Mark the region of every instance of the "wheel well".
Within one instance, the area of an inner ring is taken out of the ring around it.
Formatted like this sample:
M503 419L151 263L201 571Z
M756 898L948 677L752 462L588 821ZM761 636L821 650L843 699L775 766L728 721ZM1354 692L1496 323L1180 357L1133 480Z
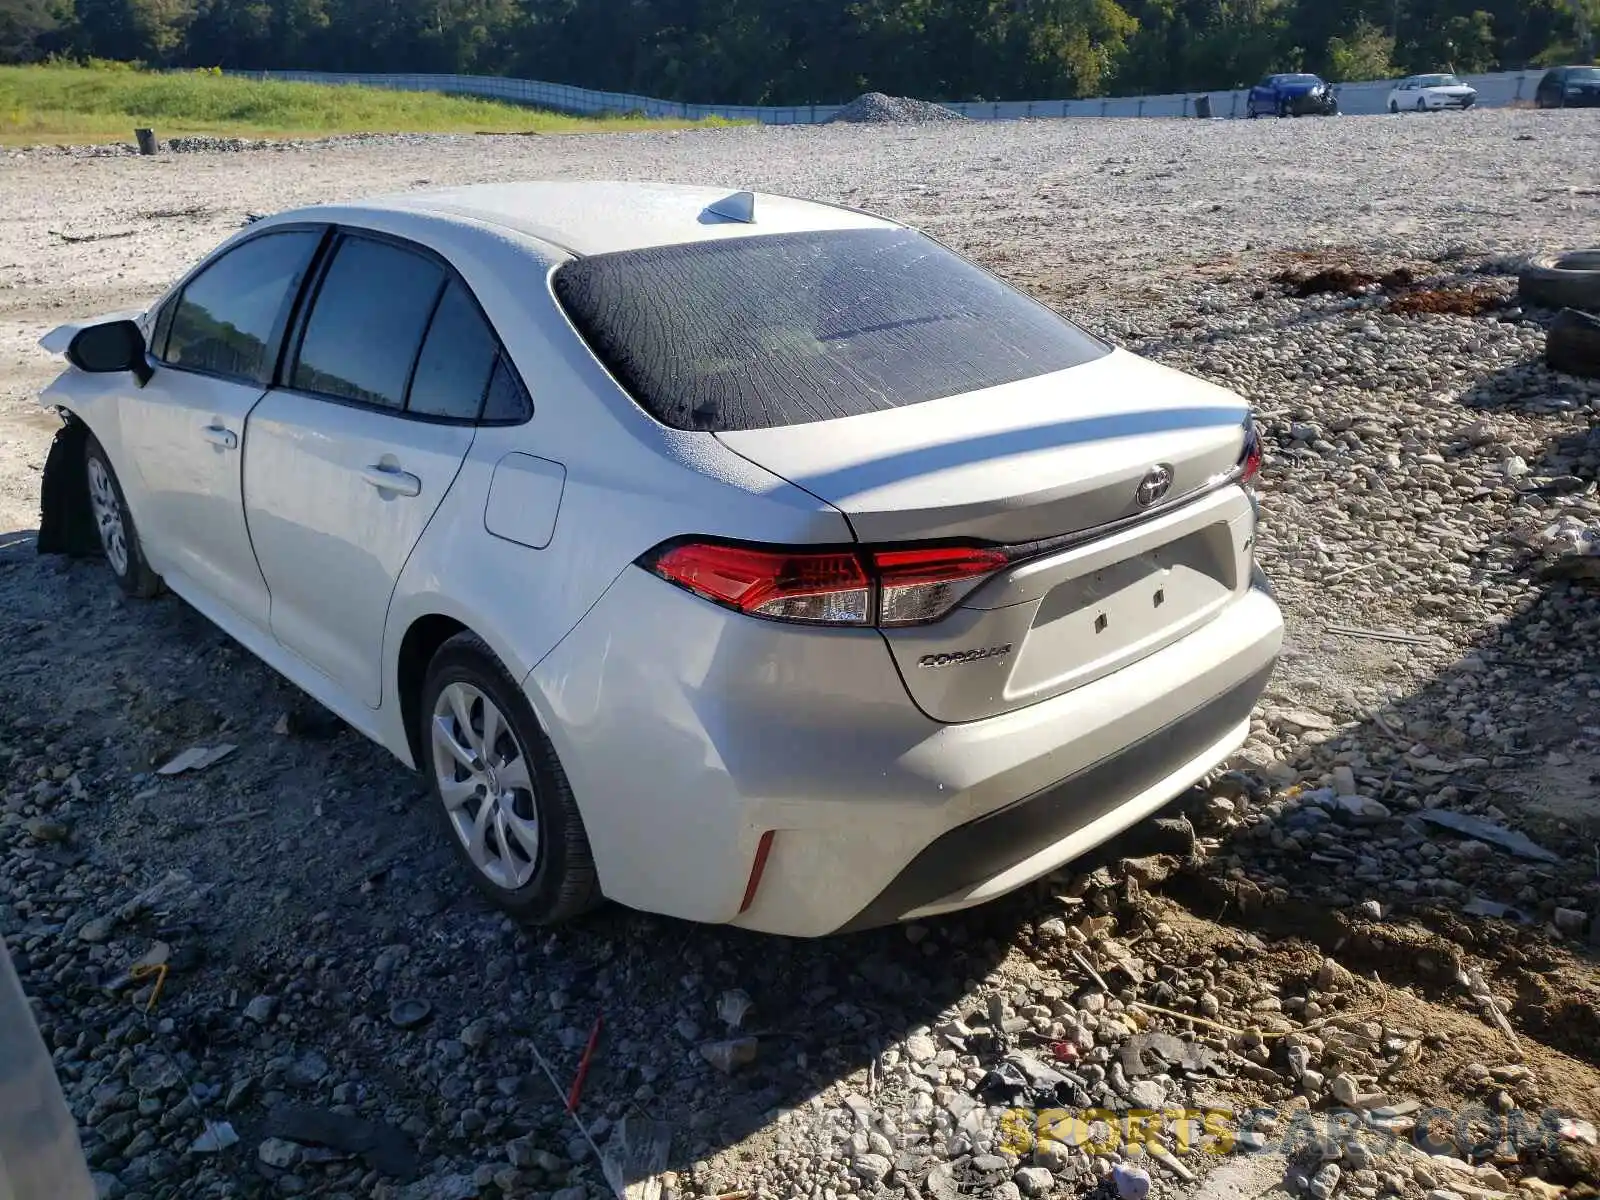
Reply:
M407 630L400 647L397 671L397 685L405 732L415 766L420 770L423 765L422 745L418 725L421 689L429 664L441 645L455 635L468 630L464 624L447 616L432 614L418 618Z
M91 434L87 425L69 410L60 409L63 427L55 434L42 472L40 524L35 548L39 554L63 554L71 556L93 556L101 553L99 536L90 506L86 479L85 444Z

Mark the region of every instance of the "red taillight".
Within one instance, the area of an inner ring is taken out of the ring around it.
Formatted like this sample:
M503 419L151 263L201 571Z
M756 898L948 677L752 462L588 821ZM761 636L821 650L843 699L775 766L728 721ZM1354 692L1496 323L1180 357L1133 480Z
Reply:
M1252 422L1247 429L1244 451L1240 461L1241 473L1240 482L1246 484L1252 483L1260 473L1262 462L1262 446L1258 430Z
M655 560L652 568L660 576L711 599L749 613L785 620L862 624L870 621L871 583L853 551L814 553L755 549L707 543L687 543L672 548Z
M840 625L902 625L923 623L941 618L990 575L1007 565L1007 555L994 549L950 547L900 550L840 550L814 551L747 547L705 542L685 542L642 560L656 575L714 601L747 613L777 620Z
M872 552L871 556L880 584L879 625L919 624L945 614L987 577L1008 564L1007 556L999 550L976 548L939 548Z

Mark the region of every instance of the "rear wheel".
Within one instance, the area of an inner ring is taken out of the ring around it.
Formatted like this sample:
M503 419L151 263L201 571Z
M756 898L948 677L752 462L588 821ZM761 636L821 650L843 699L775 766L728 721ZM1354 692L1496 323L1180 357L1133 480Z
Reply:
M523 921L543 925L558 923L585 912L601 899L589 844L579 811L561 764L523 692L483 641L469 632L445 641L428 668L419 709L424 764L447 835L480 890L496 906Z
M91 434L85 441L85 461L89 504L98 533L103 554L119 585L126 594L138 598L152 598L160 592L161 580L146 562L126 500L108 456L98 441Z

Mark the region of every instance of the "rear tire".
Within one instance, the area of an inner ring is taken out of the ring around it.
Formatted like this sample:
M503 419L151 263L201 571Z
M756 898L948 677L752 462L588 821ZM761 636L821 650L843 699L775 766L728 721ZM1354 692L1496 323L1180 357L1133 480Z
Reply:
M1546 363L1553 370L1584 379L1600 379L1600 317L1567 308L1559 313L1548 331L1546 347Z
M1539 253L1532 256L1519 272L1519 296L1524 303L1552 309L1570 308L1600 313L1600 248L1578 250L1566 253Z
M145 599L156 597L161 589L161 579L148 565L124 494L108 456L96 438L91 434L85 439L85 464L89 505L99 536L102 553L120 588L131 597Z
M485 642L467 631L447 640L435 655L425 675L418 715L423 769L429 779L442 829L481 892L497 907L521 921L537 925L556 925L595 907L602 898L584 825L565 773L526 696Z

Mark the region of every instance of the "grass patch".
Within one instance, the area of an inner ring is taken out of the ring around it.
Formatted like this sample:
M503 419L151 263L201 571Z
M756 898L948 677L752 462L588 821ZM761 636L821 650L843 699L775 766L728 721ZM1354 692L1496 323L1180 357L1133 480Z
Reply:
M46 66L0 67L0 144L132 141L134 127L153 127L159 139L190 135L241 137L312 137L354 133L524 133L557 134L679 128L732 123L715 119L703 122L623 116L574 117L492 100L365 87L254 80L208 72L158 73L113 66Z

